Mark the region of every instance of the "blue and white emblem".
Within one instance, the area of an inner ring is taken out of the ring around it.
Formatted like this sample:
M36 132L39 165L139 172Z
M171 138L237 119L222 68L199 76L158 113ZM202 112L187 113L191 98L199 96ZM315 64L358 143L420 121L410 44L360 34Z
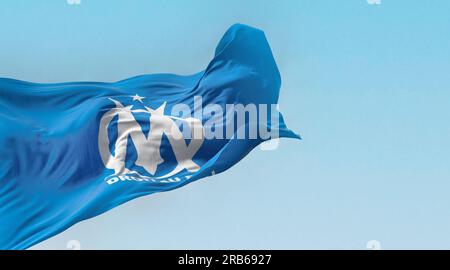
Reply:
M125 106L120 102L111 98L109 99L116 105L104 114L100 121L98 140L99 151L103 162L106 168L114 170L113 174L107 178L107 183L112 184L122 180L129 180L163 182L176 182L180 181L177 175L184 170L190 173L197 172L201 167L192 160L194 156L203 144L204 139L202 122L200 120L192 117L186 118L181 118L163 114L167 103L165 101L158 109L152 109L146 106L142 109L132 109L133 106ZM160 164L164 163L164 159L161 156L161 143L165 134L175 156L177 165L169 172L163 175L156 175L157 169ZM127 150L128 140L131 140L134 145L137 157L133 165L127 166ZM147 136L143 131L141 126L135 118L134 114L143 114L148 115L149 130ZM117 127L117 134L115 142L110 142L108 131L111 124ZM181 122L183 127L188 127L190 132L189 137L190 141L187 144L186 139L177 122ZM140 173L132 168L131 166L140 166L145 172L145 174ZM136 95L132 98L141 102L143 98ZM117 119L115 124L113 119ZM114 155L111 150L113 148Z

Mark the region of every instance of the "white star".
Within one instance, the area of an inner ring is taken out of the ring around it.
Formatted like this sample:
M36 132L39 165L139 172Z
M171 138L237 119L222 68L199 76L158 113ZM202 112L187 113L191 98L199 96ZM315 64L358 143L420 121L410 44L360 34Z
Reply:
M142 97L137 94L135 96L131 96L133 99L133 101L138 101L142 103L144 102L142 100L146 98L144 97Z

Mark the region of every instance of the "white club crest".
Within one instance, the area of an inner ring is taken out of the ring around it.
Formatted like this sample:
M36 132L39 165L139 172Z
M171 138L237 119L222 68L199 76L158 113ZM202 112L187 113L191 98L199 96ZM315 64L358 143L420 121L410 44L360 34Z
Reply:
M100 121L98 140L99 149L102 160L106 168L114 170L114 175L118 177L129 174L134 174L147 179L164 179L174 176L185 169L190 172L195 172L200 169L199 165L195 163L192 159L202 145L204 139L203 128L201 121L194 118L181 118L164 115L165 103L155 110L151 108L132 110L132 106L123 106L118 100L110 99L116 106L104 114ZM160 154L161 143L163 134L165 134L171 146L177 162L177 166L170 172L162 176L154 177L158 166L164 161ZM126 168L126 158L128 138L131 139L135 147L137 154L135 165L140 166L153 177L143 176L136 172ZM114 144L115 150L113 156L110 150L110 142L108 134L108 127L115 116L118 116L117 125L117 139ZM149 115L150 128L148 136L144 134L140 125L133 116L133 113L145 113ZM174 120L183 121L189 128L192 134L192 138L188 145L182 133Z

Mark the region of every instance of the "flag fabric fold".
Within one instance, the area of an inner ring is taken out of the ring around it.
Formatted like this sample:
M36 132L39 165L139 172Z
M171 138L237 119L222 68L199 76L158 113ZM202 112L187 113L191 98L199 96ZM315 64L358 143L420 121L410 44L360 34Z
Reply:
M280 137L301 138L287 128L280 113L273 119L276 109L268 108L266 121L261 121L262 105L277 104L281 82L280 75L270 48L263 32L248 26L236 24L227 31L217 46L214 57L204 71L188 76L165 74L144 75L113 83L81 82L42 84L0 78L0 249L26 249L65 230L80 221L91 218L132 199L153 193L175 189L196 180L227 170L263 141ZM230 104L242 104L246 108L256 108L259 114L256 120L246 119L240 121L226 110ZM264 130L276 135L263 138L250 136L252 129Z

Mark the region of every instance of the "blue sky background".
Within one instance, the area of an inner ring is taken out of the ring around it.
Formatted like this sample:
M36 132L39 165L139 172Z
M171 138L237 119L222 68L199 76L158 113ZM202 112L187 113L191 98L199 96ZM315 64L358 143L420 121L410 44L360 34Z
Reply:
M289 127L303 135L303 141L284 140L276 151L256 150L230 170L170 192L139 198L95 218L78 224L61 234L34 247L38 249L65 249L68 240L79 240L83 249L111 248L120 249L365 249L367 241L374 239L380 242L383 249L450 248L450 37L450 0L382 0L381 5L369 5L366 0L286 0L282 1L202 0L81 0L81 5L68 5L65 0L1 0L0 7L0 76L38 82L85 81L114 81L140 74L163 73L191 74L204 69L212 57L216 44L229 26L238 21L264 30L274 52L283 80L279 104Z

